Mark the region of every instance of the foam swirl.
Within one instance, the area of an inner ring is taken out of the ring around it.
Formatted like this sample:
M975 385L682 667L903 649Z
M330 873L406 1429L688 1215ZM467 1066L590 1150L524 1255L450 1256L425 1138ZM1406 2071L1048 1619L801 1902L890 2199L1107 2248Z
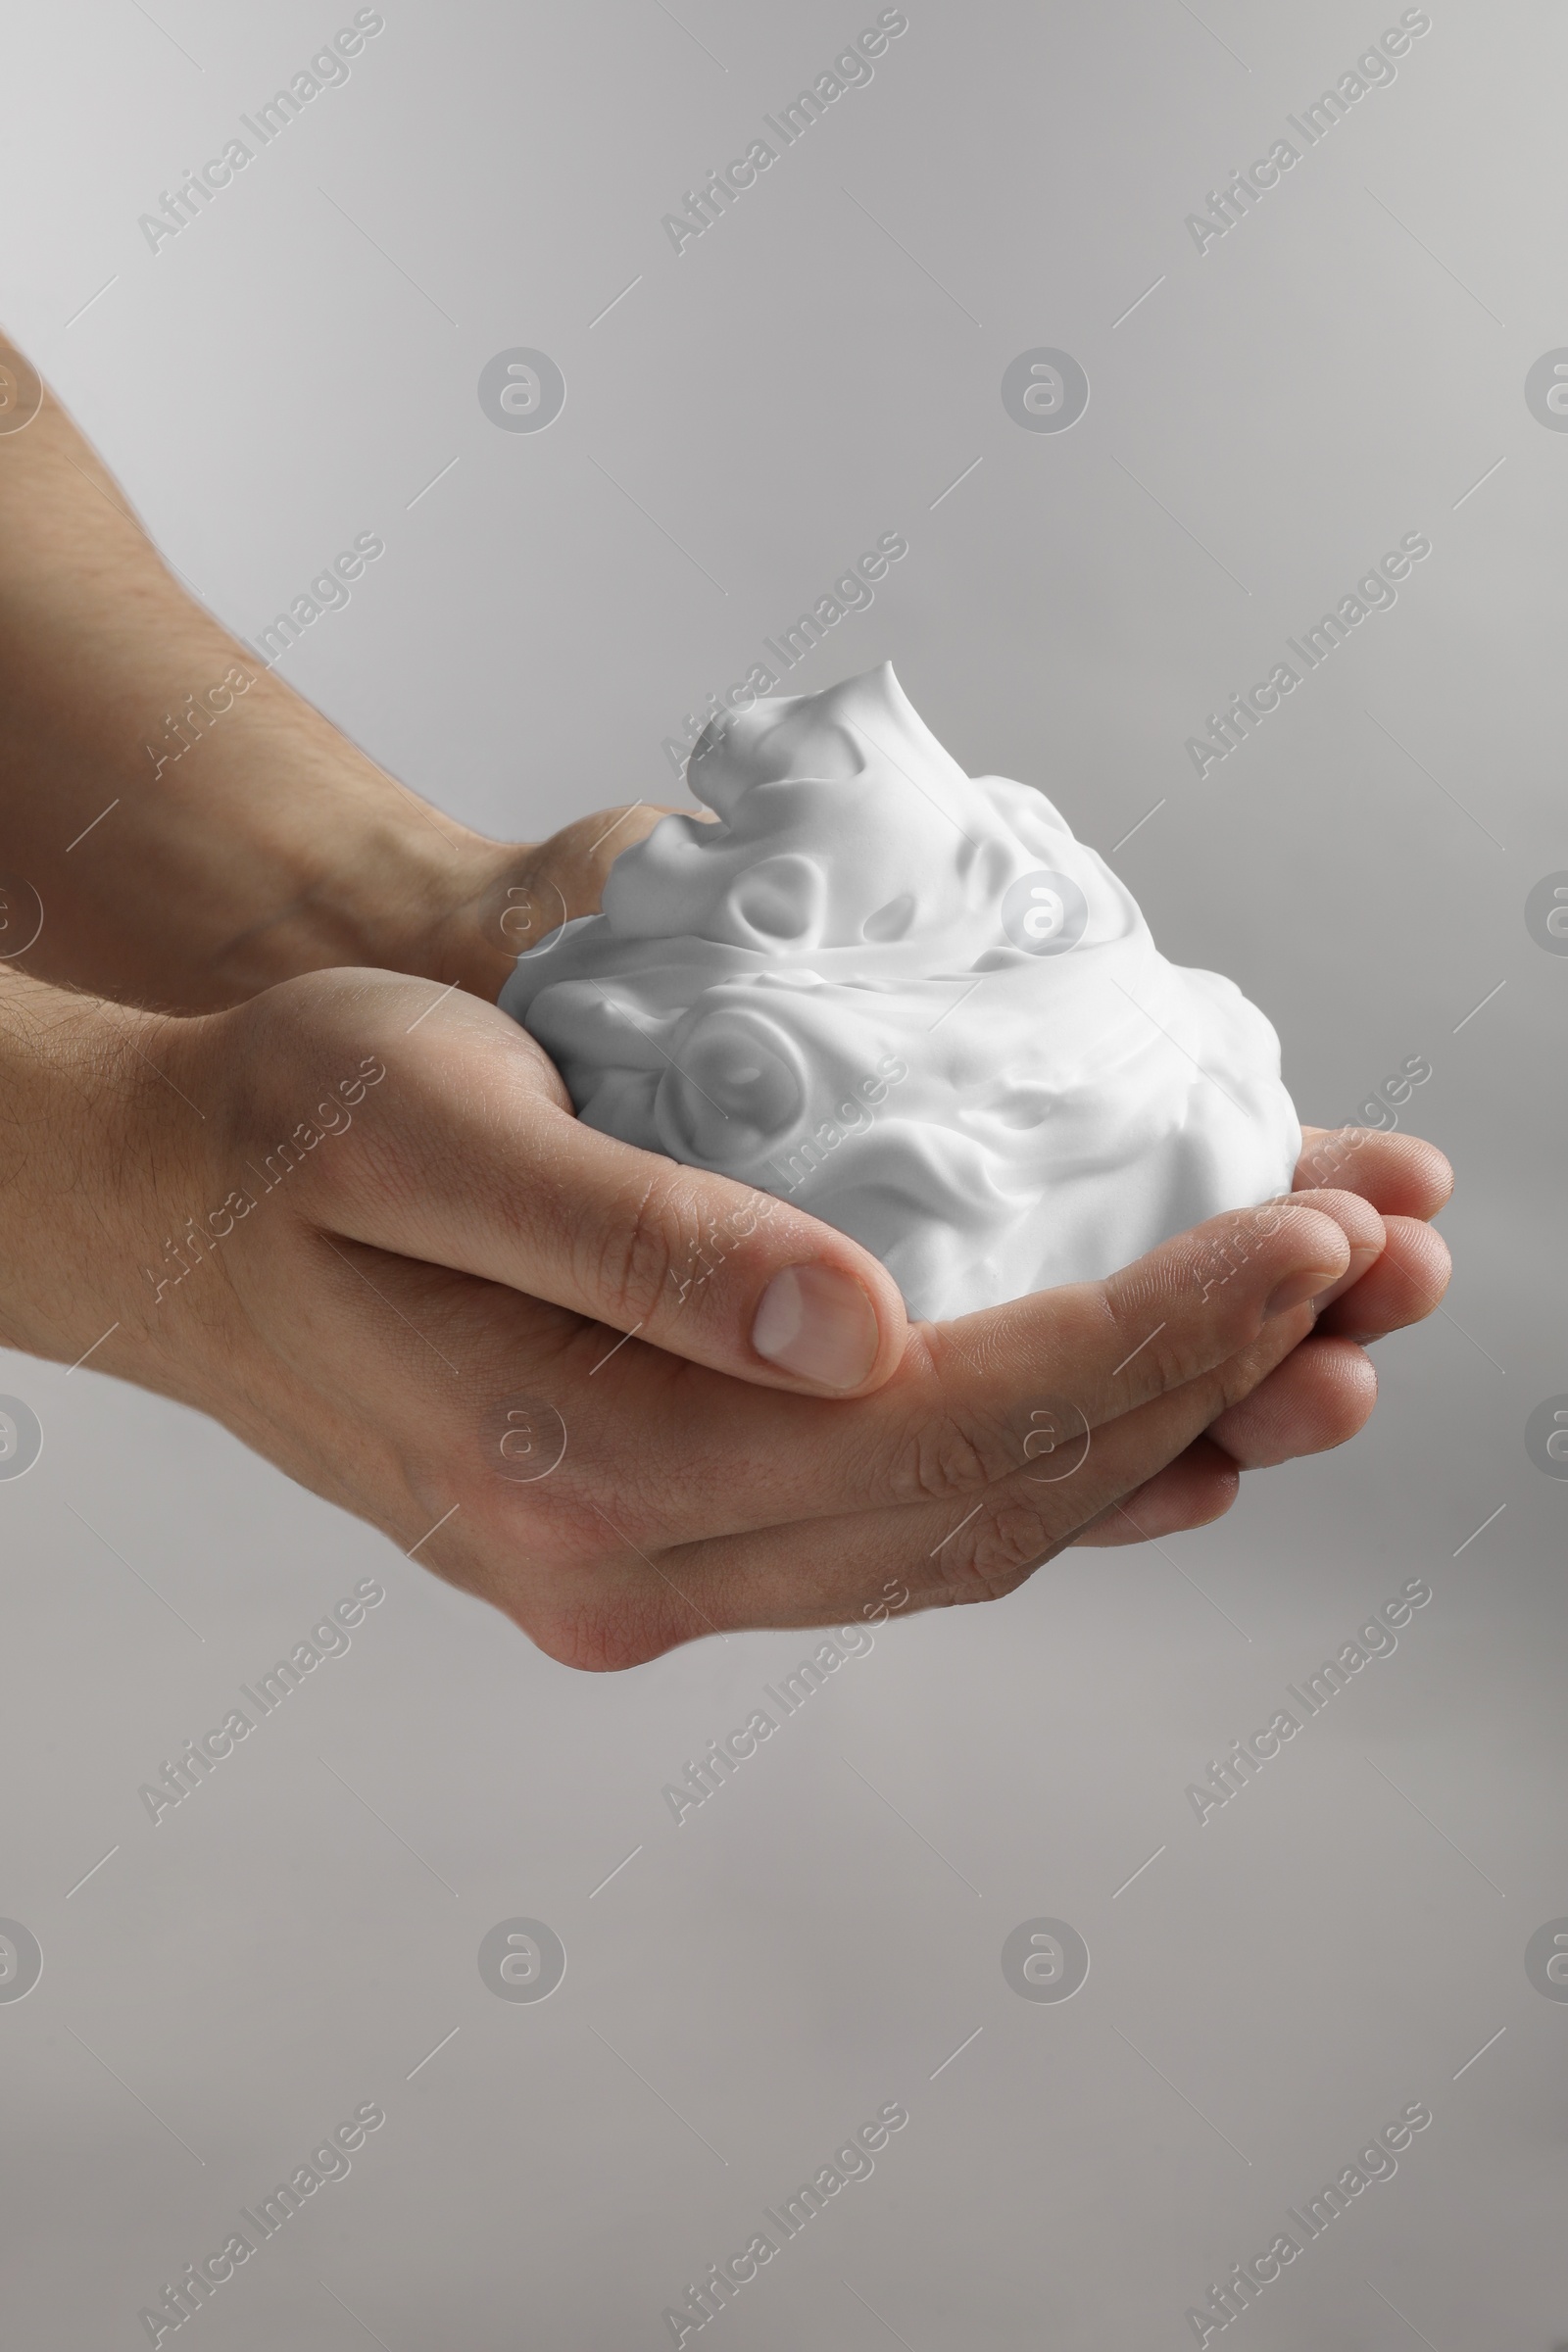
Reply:
M787 1197L866 1246L894 1273L913 1313L944 1319L1062 1282L1101 1277L1194 1222L1288 1189L1300 1139L1270 1023L1227 978L1166 962L1129 892L1038 791L1004 778L968 778L919 719L887 664L812 696L768 699L704 733L688 766L692 789L718 821L673 814L613 864L600 915L569 921L518 962L499 1001L554 1056L583 1121L632 1144Z

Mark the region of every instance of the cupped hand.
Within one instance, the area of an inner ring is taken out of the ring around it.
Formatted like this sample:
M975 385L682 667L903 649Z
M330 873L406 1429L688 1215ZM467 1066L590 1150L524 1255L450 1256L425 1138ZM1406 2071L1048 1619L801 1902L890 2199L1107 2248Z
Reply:
M1368 1268L1348 1272L1318 1302L1315 1327L1286 1360L1208 1426L1203 1436L1136 1494L1125 1497L1078 1540L1093 1544L1131 1543L1212 1520L1229 1508L1239 1489L1239 1471L1270 1466L1343 1444L1362 1428L1376 1401L1377 1378L1366 1345L1433 1313L1446 1290L1451 1261L1446 1245L1429 1224L1452 1193L1452 1170L1443 1153L1422 1139L1369 1129L1306 1127L1295 1176L1297 1197L1330 1186L1355 1195L1380 1213L1386 1237L1384 1250ZM1223 1279L1267 1210L1240 1212L1230 1220L1218 1273Z
M1237 1468L1263 1467L1343 1443L1361 1428L1375 1403L1377 1381L1364 1345L1430 1314L1444 1296L1450 1270L1448 1251L1429 1224L1452 1193L1452 1170L1441 1152L1421 1139L1372 1129L1305 1127L1293 1190L1339 1189L1356 1194L1384 1215L1388 1243L1380 1259L1321 1312L1312 1344L1297 1351L1254 1397L1165 1482L1152 1535L1216 1515L1235 1496ZM561 920L598 909L606 876L618 855L651 832L668 808L638 802L598 810L534 846L493 851L494 866L481 899L443 918L414 968L448 975L460 962L456 941L488 942L473 987L494 1001L516 954L537 946ZM1084 1541L1139 1541L1131 1519L1124 1517ZM1167 1515L1181 1495L1181 1516Z
M74 1148L107 1156L83 1233L65 1217L11 1332L24 1346L74 1359L115 1322L92 1360L209 1411L307 1486L384 1529L411 1555L504 1609L551 1655L580 1667L627 1666L714 1628L828 1622L899 1589L917 1606L994 1596L1139 1494L1262 1387L1313 1326L1314 1300L1350 1298L1386 1253L1386 1223L1371 1200L1345 1188L1303 1192L1262 1220L1225 1281L1228 1219L1180 1237L1106 1282L1068 1286L943 1326L910 1327L887 1272L855 1244L784 1202L621 1145L577 1122L553 1066L525 1033L491 1007L387 972L338 971L291 981L225 1012L174 1022L115 1010L111 1078L126 1102L85 1125Z
M1379 1211L1385 1222L1386 1248L1370 1268L1349 1274L1321 1309L1314 1333L1240 1404L1228 1409L1186 1452L1076 1540L1102 1545L1135 1542L1206 1523L1226 1511L1238 1495L1241 1470L1266 1467L1341 1445L1361 1430L1377 1399L1377 1377L1365 1344L1430 1314L1444 1296L1450 1270L1448 1251L1429 1223L1452 1192L1452 1172L1442 1153L1420 1139L1367 1129L1306 1127L1294 1181L1295 1193L1331 1188L1353 1193ZM536 946L560 920L598 908L604 880L616 856L650 831L667 809L639 804L597 811L533 848L505 853L482 902L482 924L466 913L464 937L494 939L482 961L483 992L494 998L511 965L493 952L496 940L517 953ZM1250 1229L1247 1213L1226 1228L1211 1277L1217 1284ZM420 962L419 969L445 971L451 950Z
M1239 1491L1241 1473L1338 1446L1358 1432L1374 1408L1378 1382L1365 1344L1431 1313L1446 1288L1450 1263L1445 1246L1428 1224L1451 1192L1451 1170L1439 1151L1418 1139L1374 1130L1305 1128L1295 1192L1333 1188L1357 1194L1385 1217L1386 1248L1373 1266L1347 1277L1341 1295L1325 1304L1311 1339L1145 1487L1113 1505L1076 1541L1102 1545L1131 1543L1206 1523L1229 1509ZM461 977L473 992L493 999L510 971L512 956L536 947L560 921L597 908L608 870L621 851L647 835L667 809L642 803L598 810L531 848L490 849L483 891L441 917L427 937L415 941L406 968ZM1233 1224L1227 1244L1234 1255L1239 1237Z

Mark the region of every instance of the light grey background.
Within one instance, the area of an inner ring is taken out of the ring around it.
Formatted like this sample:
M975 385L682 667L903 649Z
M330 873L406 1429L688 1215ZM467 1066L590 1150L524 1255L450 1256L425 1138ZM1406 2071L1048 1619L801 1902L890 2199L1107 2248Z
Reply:
M1379 1348L1383 1401L1348 1452L1255 1478L1222 1525L1155 1547L1066 1553L1004 1605L894 1626L679 1829L660 1790L806 1649L788 1634L706 1642L622 1678L577 1678L189 1413L83 1371L0 1361L46 1430L38 1467L1 1489L1 1903L44 1947L42 1982L0 2015L7 2318L15 2346L144 2343L136 2314L364 2100L387 2125L189 2324L209 2348L657 2347L671 2304L888 2100L909 2125L706 2331L744 2352L1190 2344L1184 2314L1411 2100L1434 2124L1235 2325L1254 2352L1546 2352L1568 2334L1561 2258L1567 2010L1526 1981L1527 1937L1565 1912L1563 1484L1525 1455L1529 1411L1568 1384L1562 1206L1563 1004L1568 969L1524 929L1530 886L1568 861L1560 692L1568 445L1526 409L1526 369L1568 337L1562 124L1568 22L1547 0L1434 0L1432 30L1238 228L1200 256L1183 220L1399 17L1365 0L962 7L910 0L908 32L713 228L677 257L660 222L877 12L616 0L591 10L387 0L385 32L198 220L153 255L136 222L353 12L103 0L10 14L0 137L7 317L201 594L250 637L360 530L381 531L387 555L284 659L283 671L410 782L469 821L525 839L604 801L675 796L662 743L885 530L910 553L791 681L810 689L885 658L960 761L1041 783L1093 844L1115 857L1167 954L1231 972L1276 1020L1302 1113L1337 1121L1412 1054L1434 1066L1411 1110L1457 1162L1448 1313ZM367 1574L388 1600L192 1800L153 1827L136 1789ZM1240 752L1197 780L1185 738L1411 530L1433 555ZM1200 1828L1183 1789L1412 1575L1434 1601L1239 1799ZM1040 1914L1069 1920L1091 1948L1089 1982L1064 2005L1017 1999L999 1967L1007 1932ZM1072 352L1093 395L1069 433L1020 431L999 397L1006 363L1037 344ZM569 1959L543 2005L495 2000L475 1966L485 1931L517 1914L549 1922ZM475 397L484 363L520 344L558 361L567 405L544 434L496 431Z

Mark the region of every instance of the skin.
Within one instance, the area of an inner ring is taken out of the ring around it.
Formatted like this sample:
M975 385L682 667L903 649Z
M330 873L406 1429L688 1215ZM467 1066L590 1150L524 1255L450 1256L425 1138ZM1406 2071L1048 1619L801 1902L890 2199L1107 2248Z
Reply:
M716 1628L836 1623L902 1590L912 1607L999 1597L1069 1543L1119 1544L1203 1524L1231 1506L1242 1472L1341 1444L1363 1425L1377 1387L1364 1343L1431 1312L1447 1282L1447 1251L1429 1224L1451 1183L1443 1155L1414 1138L1309 1129L1292 1200L1185 1234L1104 1283L1071 1286L944 1325L912 1325L880 1264L798 1208L583 1129L548 1057L492 1001L518 951L597 901L607 866L661 811L606 808L540 845L492 844L418 801L261 666L174 582L84 442L49 400L24 431L0 435L0 819L7 868L42 900L44 930L0 979L0 1340L132 1380L211 1413L295 1479L376 1525L425 1565L501 1608L555 1659L585 1669L627 1667ZM816 1267L867 1338L858 1377L834 1388L758 1353L753 1325L769 1282L799 1266ZM167 713L235 670L246 678L161 766ZM12 890L13 937L32 901Z

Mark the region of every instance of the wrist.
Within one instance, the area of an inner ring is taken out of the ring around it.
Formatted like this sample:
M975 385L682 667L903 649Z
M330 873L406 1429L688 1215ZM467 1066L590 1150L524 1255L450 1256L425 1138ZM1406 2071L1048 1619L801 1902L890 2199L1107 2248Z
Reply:
M199 1110L165 1065L180 1059L181 1024L94 998L62 991L0 966L0 1344L73 1364L89 1351L99 1369L122 1371L140 1358L153 1324L154 1294L140 1269L160 1250L172 1200L199 1186L202 1152Z
M483 939L484 899L521 854L486 841L403 787L179 593L161 571L106 617L72 610L71 627L96 690L85 698L54 691L63 617L47 628L24 614L0 647L0 809L11 871L28 884L44 907L43 928L26 958L27 973L113 1000L189 1014L223 1009L281 980L332 965L386 965L497 993L508 968L501 935ZM0 621L15 618L0 592Z
M0 824L7 871L44 907L43 929L26 951L26 972L112 1000L195 1014L224 1008L282 979L335 964L391 965L494 996L520 944L497 927L519 858L430 808L375 765L178 584L65 413L48 400L30 426L0 445ZM0 337L14 369L26 366Z

